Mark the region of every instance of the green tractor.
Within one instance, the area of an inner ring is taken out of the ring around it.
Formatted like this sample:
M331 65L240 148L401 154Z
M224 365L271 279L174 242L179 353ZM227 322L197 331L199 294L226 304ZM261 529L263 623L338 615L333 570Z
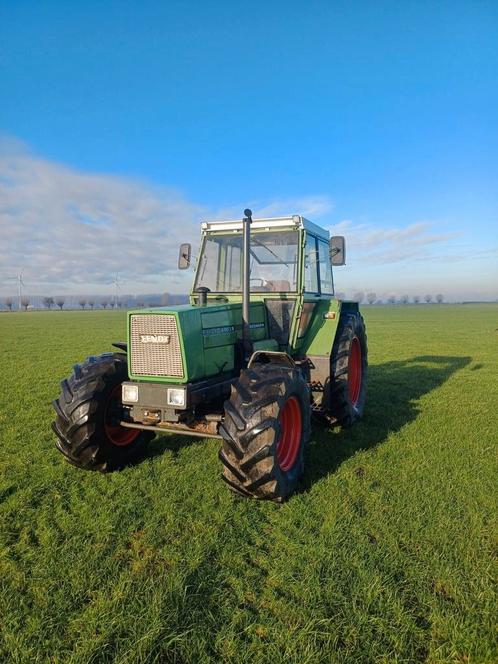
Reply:
M134 462L144 455L148 441L160 432L221 439L222 477L233 491L243 496L282 501L295 491L303 471L312 418L349 428L363 413L366 393L367 345L364 323L357 303L334 299L332 266L345 264L344 237L329 238L329 232L299 215L253 220L250 209L241 221L203 222L201 243L189 304L131 311L127 314L127 341L113 344L120 352L92 356L74 367L73 375L61 382L62 393L54 403L57 446L69 463L86 470L112 471ZM181 245L178 268L189 268L191 261L191 245Z

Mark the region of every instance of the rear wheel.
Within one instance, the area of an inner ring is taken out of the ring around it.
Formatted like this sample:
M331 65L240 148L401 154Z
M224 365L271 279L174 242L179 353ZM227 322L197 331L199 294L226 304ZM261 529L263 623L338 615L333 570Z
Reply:
M272 364L257 364L242 372L237 383L233 386L230 399L225 402L225 416L220 432L224 440L219 454L223 465L223 478L232 490L245 496L278 501L282 501L294 492L304 469L304 451L310 435L310 400L308 388L300 372L295 368Z
M330 414L337 423L344 427L351 427L363 414L366 396L367 354L367 340L364 322L359 312L355 312L341 316L333 348L331 361L330 396Z
M121 399L121 383L128 378L126 356L119 353L106 353L97 357L93 356L86 359L84 363L75 365L73 375L61 382L62 393L53 403L57 415L52 427L58 439L56 445L69 463L83 469L105 472L114 470L134 462L143 456L148 441L154 436L150 433L120 426L122 404Z

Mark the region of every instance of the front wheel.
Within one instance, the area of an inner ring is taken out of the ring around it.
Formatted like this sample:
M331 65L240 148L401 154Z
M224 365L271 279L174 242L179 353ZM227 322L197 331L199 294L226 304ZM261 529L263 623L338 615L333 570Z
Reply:
M123 427L119 424L121 417L121 384L128 378L126 356L120 353L106 353L96 357L92 355L81 364L76 364L72 375L61 382L62 393L53 403L57 415L52 427L57 437L56 446L69 463L83 469L106 472L118 469L136 461L145 453L147 442L154 436L149 432Z
M223 478L232 490L244 496L277 501L283 501L295 491L304 469L304 451L310 435L310 400L309 391L305 381L298 369L272 364L257 364L242 372L237 383L233 386L230 399L225 402L225 419L219 429L224 441L219 455L223 465Z

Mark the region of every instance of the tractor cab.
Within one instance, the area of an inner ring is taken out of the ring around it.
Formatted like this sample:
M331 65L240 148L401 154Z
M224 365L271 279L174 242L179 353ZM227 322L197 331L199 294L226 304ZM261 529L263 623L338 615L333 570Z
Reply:
M278 293L294 296L305 292L309 295L331 297L333 293L332 265L330 256L332 251L337 255L336 246L338 238L330 239L329 231L320 227L299 215L294 216L252 220L250 224L249 277L251 294L264 293ZM192 295L201 288L211 294L207 299L242 295L243 285L243 222L239 221L203 222L202 227L202 236ZM334 264L345 264L336 258ZM182 245L183 253L187 245Z
M250 220L249 271L250 308L257 310L259 304L263 303L266 313L270 335L282 350L291 351L297 349L311 319L315 304L325 301L330 301L334 294L331 254L335 257L335 265L344 264L344 244L337 252L336 248L342 238L330 238L329 232L300 215ZM194 306L216 305L222 302L237 303L243 300L244 270L244 221L208 221L202 224L201 242L190 299ZM182 263L182 256L191 248L187 245L181 245L179 267L188 267L188 263Z

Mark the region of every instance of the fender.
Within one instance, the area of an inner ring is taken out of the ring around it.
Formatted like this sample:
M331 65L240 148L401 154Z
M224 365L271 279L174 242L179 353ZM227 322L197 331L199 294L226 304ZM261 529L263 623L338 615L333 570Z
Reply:
M304 358L307 364L307 379L309 383L314 403L317 408L327 408L330 380L332 351L341 320L348 315L359 311L359 306L357 302L351 301L332 300L326 313L322 314L323 318L310 335L311 341L305 349Z

